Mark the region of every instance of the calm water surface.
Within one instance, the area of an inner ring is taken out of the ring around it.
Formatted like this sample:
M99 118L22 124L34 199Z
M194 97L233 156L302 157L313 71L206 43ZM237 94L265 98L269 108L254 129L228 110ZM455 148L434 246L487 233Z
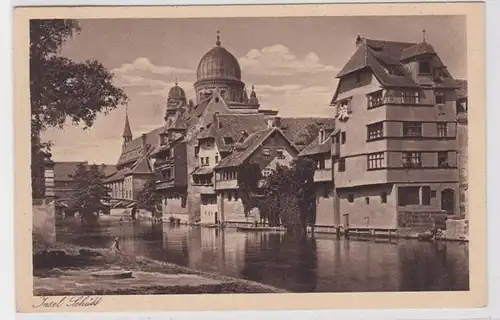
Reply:
M101 222L99 226L83 227L79 223L68 221L59 221L57 228L57 241L93 247L110 247L114 238L118 236L122 237L120 245L123 251L181 265L195 269L256 281L295 292L335 292L404 291L469 290L468 243L441 243L435 244L410 240L376 240L336 240L335 235L319 235L300 240L284 234L257 232L241 232L234 229L221 230L205 228L183 226L171 227L167 224L153 224L149 222Z

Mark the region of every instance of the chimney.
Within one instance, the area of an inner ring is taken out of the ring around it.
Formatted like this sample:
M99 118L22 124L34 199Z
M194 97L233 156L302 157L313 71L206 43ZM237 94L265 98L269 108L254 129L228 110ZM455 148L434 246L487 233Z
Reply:
M216 129L220 129L221 128L220 119L219 114L220 116L219 112L215 112L213 116L214 119L213 124L214 125Z
M360 35L358 35L356 39L356 43L355 41L356 46L360 46L359 45L364 39L365 38Z
M141 137L141 147L144 155L147 151L147 145L146 134L142 134Z
M280 128L281 128L281 117L275 117L274 124L275 122L275 127Z

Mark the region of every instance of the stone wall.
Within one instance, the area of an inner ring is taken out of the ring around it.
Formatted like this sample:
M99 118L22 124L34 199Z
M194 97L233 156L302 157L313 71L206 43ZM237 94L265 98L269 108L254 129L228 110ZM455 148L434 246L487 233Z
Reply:
M457 127L458 153L459 182L459 189L460 215L468 219L468 131L467 118L458 120Z
M468 219L462 219L458 220L450 219L446 221L446 229L441 236L446 240L463 241L468 241L468 232L469 226Z
M437 228L440 229L446 229L446 211L422 211L399 211L397 215L397 219L398 231L399 235L405 237L417 237L421 233L427 232L431 232Z
M55 220L55 206L53 201L49 201L44 199L33 199L33 235L36 239L48 244L52 244L56 241Z
M325 185L321 184L316 184L316 225L321 226L335 226L334 203L334 199L333 190L329 190L328 194L325 194ZM325 195L329 195L326 198Z

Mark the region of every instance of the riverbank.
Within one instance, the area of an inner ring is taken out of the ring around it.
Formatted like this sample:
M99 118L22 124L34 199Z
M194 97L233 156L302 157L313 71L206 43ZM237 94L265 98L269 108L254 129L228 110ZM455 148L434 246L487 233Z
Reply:
M34 295L129 295L152 294L193 294L216 293L283 293L288 291L259 283L195 270L170 263L154 260L146 257L129 255L121 253L116 254L110 249L98 249L58 243L50 245L35 240L33 244L33 285ZM100 278L96 276L103 271L124 272L122 271L132 272L132 278L116 279Z

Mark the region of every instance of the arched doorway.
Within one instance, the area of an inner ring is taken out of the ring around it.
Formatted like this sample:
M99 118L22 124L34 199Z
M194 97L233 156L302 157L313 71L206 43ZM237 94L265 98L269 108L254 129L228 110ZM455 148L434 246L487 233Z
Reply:
M454 190L450 189L443 189L441 193L441 210L445 210L448 215L451 215L455 213L455 194Z

